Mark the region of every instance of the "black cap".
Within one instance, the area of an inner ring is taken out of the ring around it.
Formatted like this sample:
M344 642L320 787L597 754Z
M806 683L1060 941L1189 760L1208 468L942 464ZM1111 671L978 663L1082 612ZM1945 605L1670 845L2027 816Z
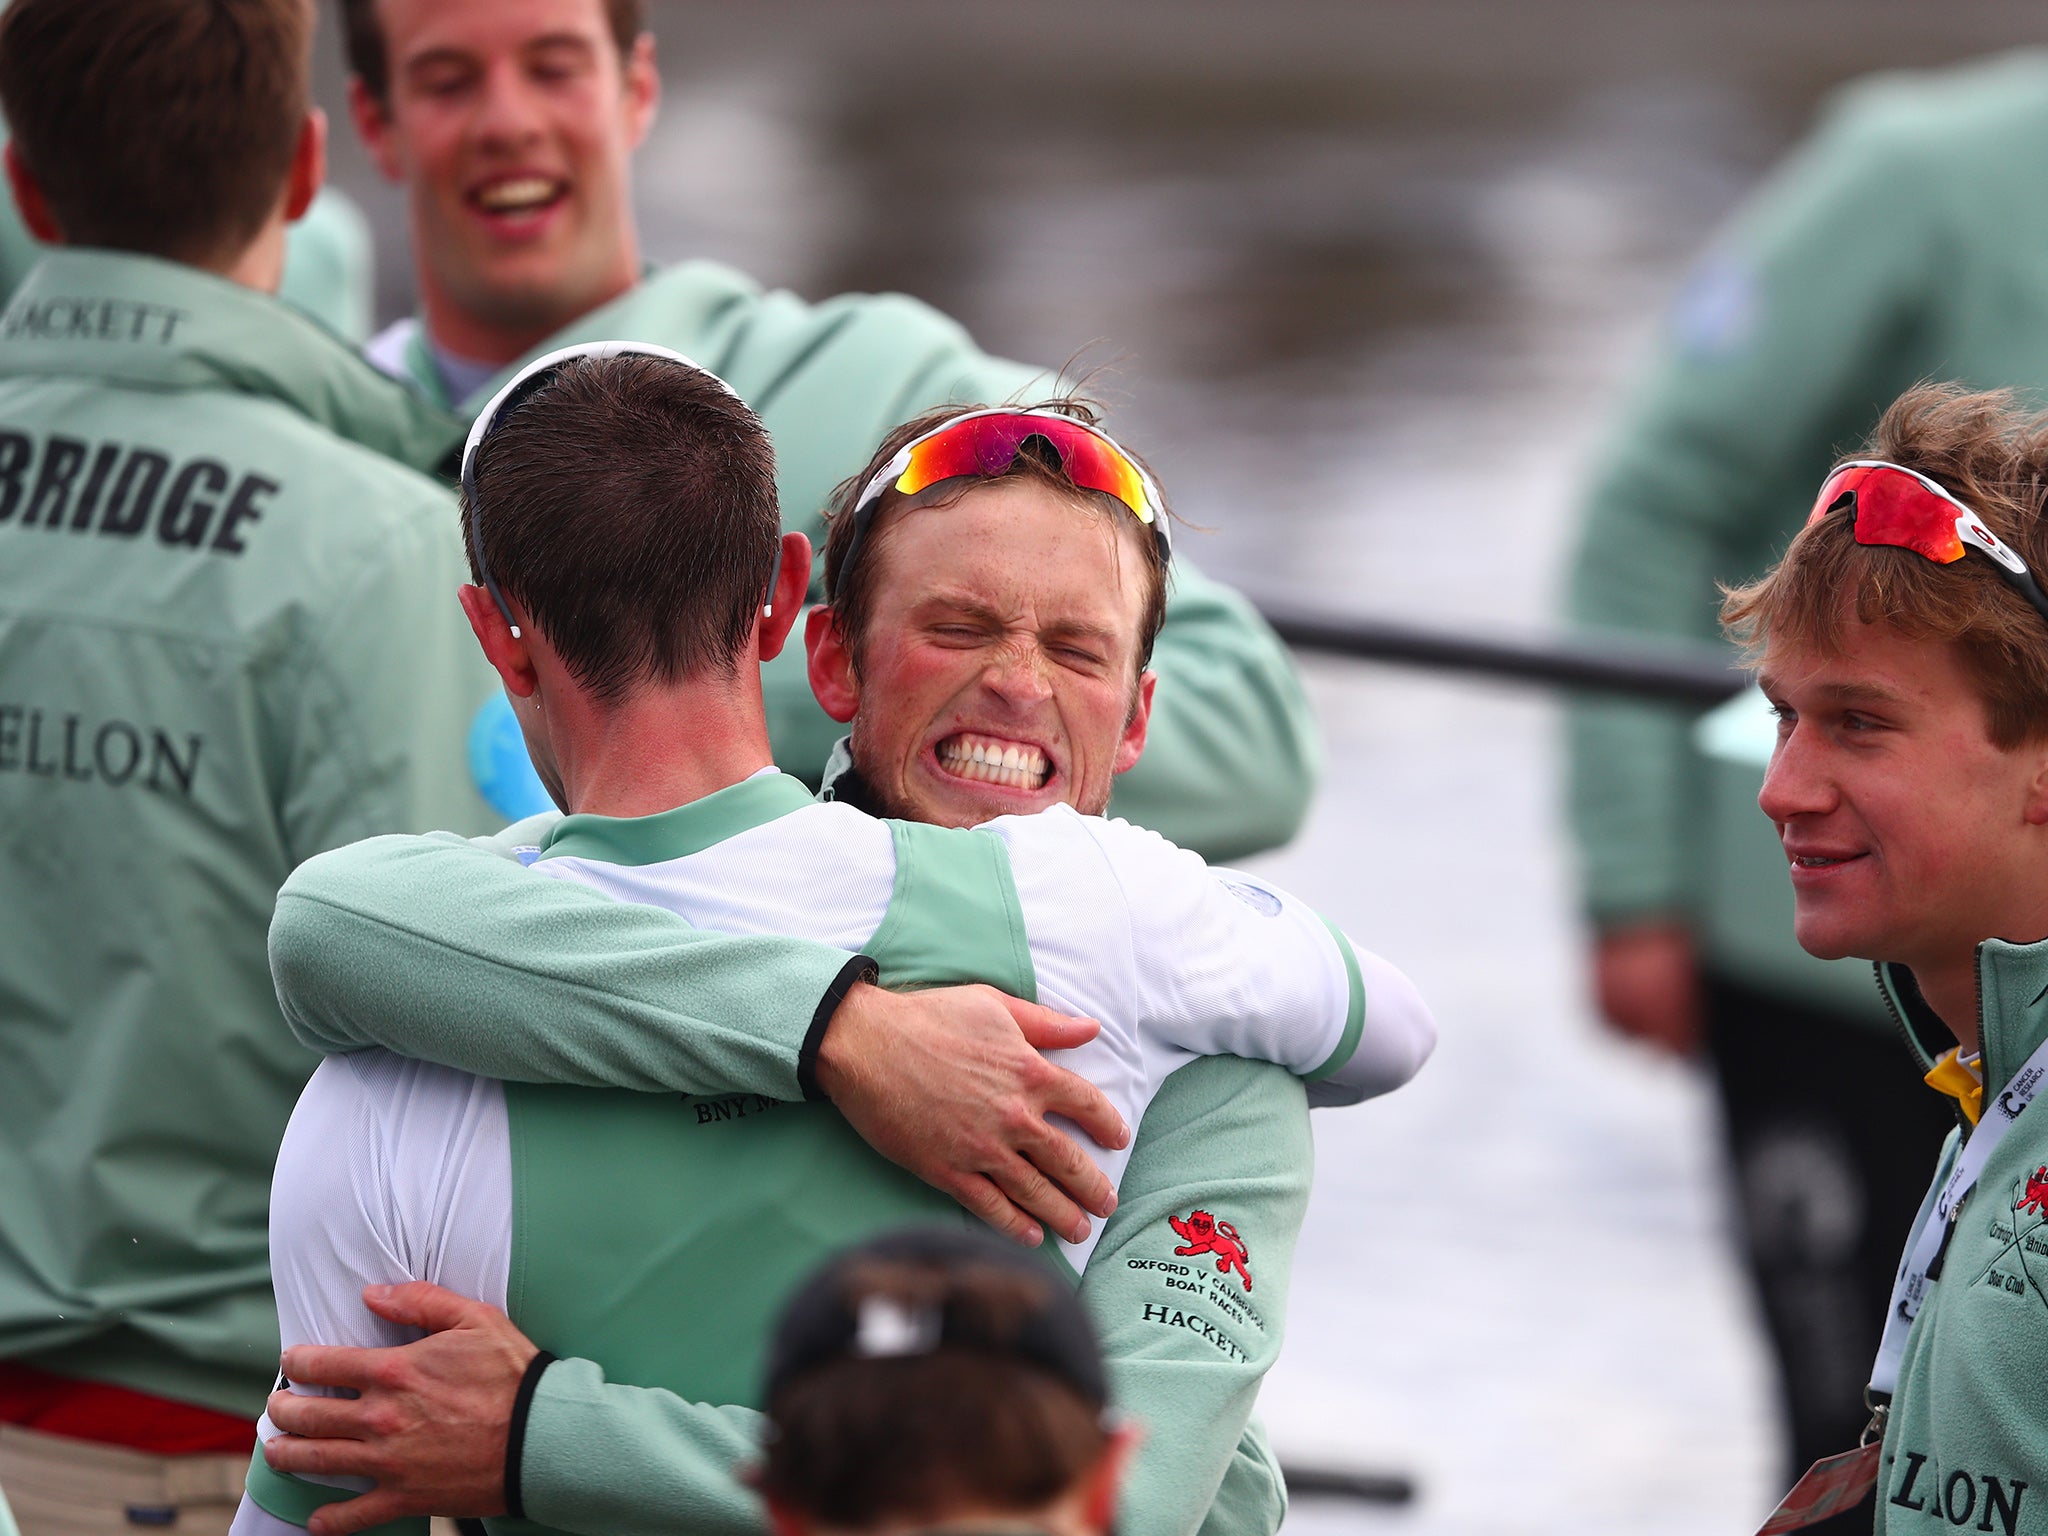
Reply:
M907 1357L959 1349L1028 1362L1048 1371L1098 1409L1106 1404L1107 1390L1100 1349L1092 1327L1070 1283L1047 1262L981 1231L917 1226L890 1232L840 1252L802 1283L786 1302L771 1342L765 1391L768 1402L795 1379L835 1359ZM934 1288L939 1299L927 1307L904 1303L897 1295L881 1293L868 1275L881 1269L927 1270L939 1281L969 1271L991 1271L1028 1282L1024 1305L995 1319L982 1307L961 1304L943 1283Z

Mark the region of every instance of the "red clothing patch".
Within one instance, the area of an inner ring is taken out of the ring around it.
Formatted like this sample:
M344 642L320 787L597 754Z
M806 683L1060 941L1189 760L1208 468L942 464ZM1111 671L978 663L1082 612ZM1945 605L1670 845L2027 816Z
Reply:
M2018 1204L2016 1210L2048 1217L2048 1166L2044 1166L2027 1176L2024 1196Z
M158 1455L247 1454L255 1448L256 1422L196 1405L166 1399L119 1386L59 1376L17 1362L0 1360L0 1422L56 1436L119 1446Z
M1236 1271L1247 1293L1253 1286L1248 1268L1249 1256L1248 1249L1231 1223L1218 1221L1208 1211L1196 1209L1185 1219L1168 1216L1169 1225L1185 1242L1174 1249L1175 1256L1216 1255L1216 1270L1224 1275Z

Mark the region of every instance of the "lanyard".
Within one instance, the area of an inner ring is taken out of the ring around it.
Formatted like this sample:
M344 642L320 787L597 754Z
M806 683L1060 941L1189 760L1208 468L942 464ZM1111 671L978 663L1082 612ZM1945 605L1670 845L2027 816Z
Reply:
M1895 1388L1910 1328L1934 1282L1930 1272L1936 1267L1959 1210L1997 1146L2048 1079L2048 1040L2043 1040L1995 1100L1987 1100L1982 1117L1950 1165L1945 1181L1937 1169L1937 1182L1923 1202L1915 1236L1901 1263L1869 1385L1873 1398L1889 1397Z

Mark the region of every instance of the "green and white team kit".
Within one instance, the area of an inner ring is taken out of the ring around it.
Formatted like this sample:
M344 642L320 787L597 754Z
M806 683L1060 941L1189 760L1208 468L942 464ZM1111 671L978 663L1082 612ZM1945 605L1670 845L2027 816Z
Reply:
M757 1406L760 1353L779 1297L822 1256L850 1240L908 1220L966 1221L952 1202L870 1152L829 1106L742 1095L686 1097L500 1082L371 1050L329 1059L310 1083L281 1151L273 1203L274 1269L285 1341L384 1344L403 1338L360 1306L363 1284L427 1278L504 1306L540 1345L618 1383L665 1389L723 1423ZM884 981L905 986L979 979L1102 1022L1102 1036L1064 1057L1138 1126L1168 1078L1197 1057L1227 1053L1283 1065L1330 1102L1348 1102L1406 1081L1434 1043L1430 1017L1406 979L1269 883L1204 863L1148 831L1059 808L966 831L876 820L770 770L673 812L627 820L572 815L553 824L524 877L574 882L624 902L659 905L724 934L792 934L875 959ZM1150 1258L1103 1228L1121 1284L1145 1289L1124 1332L1191 1341L1222 1372L1250 1367L1252 1351L1236 1341L1281 1303L1253 1283L1259 1262L1223 1209L1140 1212L1167 1242ZM258 1456L239 1529L251 1536L270 1518L300 1525L333 1491L271 1473ZM383 856L373 843L316 861L304 874ZM317 907L281 906L280 923L323 922L333 883ZM1058 1258L1088 1286L1094 1237ZM1131 1155L1091 1149L1114 1181Z

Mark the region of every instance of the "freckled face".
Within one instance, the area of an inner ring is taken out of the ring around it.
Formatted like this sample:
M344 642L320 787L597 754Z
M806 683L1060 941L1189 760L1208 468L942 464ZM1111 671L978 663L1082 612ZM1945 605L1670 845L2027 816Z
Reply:
M1061 801L1091 815L1107 807L1114 776L1135 764L1143 747L1153 681L1136 666L1145 598L1143 525L1087 507L1043 483L1011 478L977 486L950 503L899 511L861 557L879 561L877 588L857 679L851 750L863 778L893 815L946 825L974 825L999 815L1033 813Z

